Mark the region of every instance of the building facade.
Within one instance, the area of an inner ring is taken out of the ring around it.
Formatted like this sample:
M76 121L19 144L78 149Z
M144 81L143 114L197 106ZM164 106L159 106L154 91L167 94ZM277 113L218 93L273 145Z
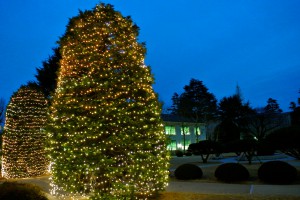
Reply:
M192 143L195 143L202 140L206 140L206 133L205 124L203 123L196 123L191 120L187 118L180 117L175 115L167 114L162 114L162 118L164 125L165 134L169 137L167 149L171 151L180 150L187 150L189 145Z

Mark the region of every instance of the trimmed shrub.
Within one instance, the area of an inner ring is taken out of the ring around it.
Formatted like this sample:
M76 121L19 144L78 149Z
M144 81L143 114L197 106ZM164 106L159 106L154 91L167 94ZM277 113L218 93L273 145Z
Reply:
M20 183L12 182L5 182L2 184L0 184L0 199L3 200L17 200L15 199L22 200L48 200L48 198L44 195L39 187L29 184Z
M175 153L176 156L179 157L183 157L184 154L183 153L181 150L176 150Z
M300 145L299 140L300 142L300 126L293 126L289 127L278 129L266 136L266 140L271 144L275 150L279 150L284 153L295 158L299 160L300 158Z
M185 154L185 156L192 156L192 153L189 151L188 150Z
M287 184L291 183L296 180L297 176L297 169L291 165L285 162L281 161L268 161L270 162L263 163L258 170L258 176L261 181L273 184Z
M183 180L198 179L202 178L203 173L200 167L197 166L193 164L191 164L187 163L189 164L184 164L177 167L174 173L175 177L178 179Z
M225 163L221 165L215 170L215 176L218 180L226 182L244 181L249 179L249 175L250 177L248 170L242 165L238 163Z

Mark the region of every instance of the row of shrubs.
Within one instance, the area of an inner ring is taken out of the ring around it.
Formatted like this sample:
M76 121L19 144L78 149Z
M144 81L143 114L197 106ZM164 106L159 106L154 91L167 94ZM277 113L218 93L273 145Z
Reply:
M203 162L206 162L209 154L214 154L219 155L225 153L233 152L239 155L242 153L246 153L247 155L251 155L254 153L259 156L262 155L272 155L278 150L284 153L297 159L300 159L300 143L298 142L300 139L300 126L293 126L291 127L283 128L276 130L267 136L263 139L259 141L250 138L241 140L236 140L228 142L222 141L205 140L190 144L188 149L185 155L188 156L193 154L202 156ZM175 151L176 156L182 157L184 152ZM251 157L248 158L251 159Z
M270 161L262 164L258 170L258 177L261 181L272 184L289 184L295 181L297 178L298 173L296 168L288 163L281 161ZM217 167L215 171L215 176L218 180L226 182L231 182L244 181L248 180L250 176L249 172L246 167L238 163L225 163ZM174 174L177 179L184 180L197 179L201 179L203 175L202 169L196 165L190 163L181 165L176 169Z

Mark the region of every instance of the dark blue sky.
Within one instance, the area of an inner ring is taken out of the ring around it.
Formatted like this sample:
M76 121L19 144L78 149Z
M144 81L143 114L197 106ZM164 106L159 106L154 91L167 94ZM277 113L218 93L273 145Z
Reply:
M140 35L139 40L146 43L147 49L146 64L151 66L156 82L154 88L160 98L167 106L171 106L171 98L174 92L182 93L184 85L188 84L191 78L200 79L219 100L234 93L237 84L239 85L245 100L250 102L253 107L265 106L269 97L277 99L282 109L288 112L289 102L298 100L300 84L300 0L214 0L180 0L127 0L101 1L111 4L125 16L130 15L135 23L140 27ZM52 48L56 46L56 42L64 32L69 19L78 14L78 10L85 10L93 7L100 1L94 0L0 0L0 7L0 96L8 101L13 92L28 81L34 80L35 68L42 66L42 61L47 59L52 53Z

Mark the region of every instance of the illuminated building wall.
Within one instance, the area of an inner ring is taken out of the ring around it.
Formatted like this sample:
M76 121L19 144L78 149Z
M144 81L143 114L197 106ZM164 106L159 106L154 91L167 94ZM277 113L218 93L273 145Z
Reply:
M162 114L162 119L164 123L165 134L166 134L169 139L168 150L174 151L175 150L183 150L184 148L184 134L185 136L185 148L187 151L189 144L194 143L198 142L196 141L206 140L206 136L205 125L204 123L200 123L196 124L192 120L185 118L184 118L169 114Z

